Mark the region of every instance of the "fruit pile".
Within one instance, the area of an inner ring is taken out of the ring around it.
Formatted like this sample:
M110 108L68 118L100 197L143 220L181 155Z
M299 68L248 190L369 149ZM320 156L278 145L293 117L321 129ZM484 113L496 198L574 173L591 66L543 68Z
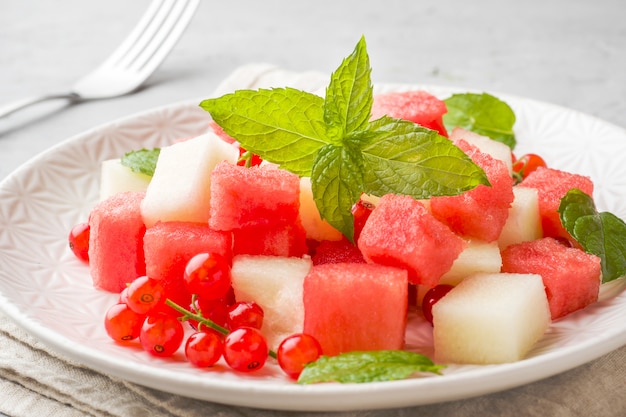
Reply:
M522 360L552 322L596 302L601 282L623 276L621 269L610 277L602 261L573 231L571 225L584 216L600 216L585 198L593 195L593 183L587 177L547 167L539 155L529 154L516 159L512 151L513 135L495 139L458 121L458 101L466 99L466 111L484 111L485 101L498 108L504 103L487 95L458 95L443 101L422 90L372 96L365 117L357 112L342 126L345 143L341 147L334 126L319 127L336 116L332 94L344 94L328 87L326 100L293 90L242 91L201 104L214 117L206 134L184 139L160 149L135 151L102 165L101 201L93 207L87 223L72 228L69 245L77 256L88 263L95 288L120 293L119 300L105 315L106 332L119 344L139 344L155 356L172 356L182 347L189 362L198 367L216 366L221 359L235 371L254 372L272 357L291 378L313 382L343 379L327 371L340 367L327 361L340 357L342 367L364 368L363 361L384 361L404 349L408 314L415 314L432 324L435 356L439 363L489 364ZM407 363L405 377L418 371L438 373L441 367L421 356L401 358ZM341 68L368 64L362 41ZM355 87L369 88L369 71L337 71L331 80L365 73L368 80L348 79ZM276 116L284 103L289 117ZM292 104L308 102L300 114ZM315 107L333 108L322 117ZM366 376L358 381L376 380L382 376ZM509 108L501 118L511 118Z

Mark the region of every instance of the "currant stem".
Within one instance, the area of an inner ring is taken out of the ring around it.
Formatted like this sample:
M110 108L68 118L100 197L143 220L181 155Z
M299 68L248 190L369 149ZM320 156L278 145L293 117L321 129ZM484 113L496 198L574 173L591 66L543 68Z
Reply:
M201 312L197 314L192 312L177 304L169 299L167 299L165 303L169 306L182 314L183 314L182 321L193 320L198 321L198 326L203 325L211 328L219 332L224 335L228 335L230 332L229 330L217 324L211 320L202 316ZM269 350L268 355L273 358L277 360L277 354L273 350ZM195 297L192 302L196 303L195 302Z

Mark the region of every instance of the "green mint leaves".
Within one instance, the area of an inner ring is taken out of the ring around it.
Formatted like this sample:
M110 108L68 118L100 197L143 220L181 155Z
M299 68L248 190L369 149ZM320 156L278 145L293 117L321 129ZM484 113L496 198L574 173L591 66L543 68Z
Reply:
M302 372L297 380L298 384L306 384L326 382L355 383L360 383L386 381L404 379L418 372L426 372L438 374L444 366L436 365L426 356L408 351L394 350L380 350L367 352L353 351L330 357L322 356L316 361L307 365Z
M512 109L503 101L493 96L486 93L479 94L471 93L455 94L445 100L448 111L442 118L447 129L451 129L457 126L491 138L507 145L512 149L515 149L516 141L513 128L516 118Z
M160 148L155 148L153 149L144 149L128 152L121 159L121 164L129 168L134 172L144 174L149 176L153 176L158 158L160 153Z
M592 197L578 189L572 189L562 199L558 210L560 214L561 222L568 232L582 247L586 252L596 255L601 259L602 275L602 282L605 283L626 275L626 223L611 213L597 211Z
M450 141L434 132L410 122L385 117L370 122L373 99L373 89L370 77L371 70L364 37L360 39L354 50L331 76L325 98L290 88L242 90L217 98L204 100L200 104L224 130L247 150L300 176L310 176L314 199L322 217L352 241L354 231L351 209L362 193L378 195L393 193L410 195L419 199L439 195L455 195L473 188L480 184L490 185L486 175L471 159Z

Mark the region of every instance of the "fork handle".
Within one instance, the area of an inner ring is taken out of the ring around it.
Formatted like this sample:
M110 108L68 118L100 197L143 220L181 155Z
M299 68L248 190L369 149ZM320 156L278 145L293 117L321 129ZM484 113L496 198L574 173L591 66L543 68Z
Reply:
M58 99L65 99L73 101L78 101L81 97L74 93L67 93L65 94L55 94L25 98L8 104L0 107L0 118L5 117L17 111L38 103Z

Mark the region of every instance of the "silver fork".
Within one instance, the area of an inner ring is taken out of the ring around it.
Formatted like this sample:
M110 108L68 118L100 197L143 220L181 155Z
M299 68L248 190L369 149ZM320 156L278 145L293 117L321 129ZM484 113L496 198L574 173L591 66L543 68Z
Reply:
M53 99L67 99L74 103L89 100L109 98L124 95L134 91L152 74L165 58L181 36L193 16L200 0L154 0L131 33L113 53L109 58L93 71L77 81L70 91L65 93L26 98L4 106L0 107L0 118L4 117L30 105Z

